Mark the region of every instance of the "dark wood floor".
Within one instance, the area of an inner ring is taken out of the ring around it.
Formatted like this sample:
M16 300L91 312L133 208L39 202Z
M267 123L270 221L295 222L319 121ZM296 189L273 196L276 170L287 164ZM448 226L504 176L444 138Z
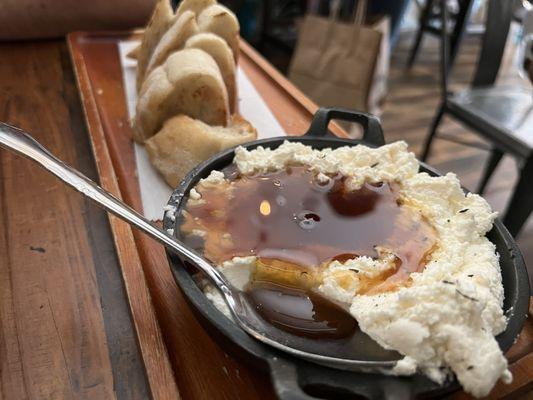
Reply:
M412 40L411 35L405 35L395 49L391 61L389 96L385 105L382 120L387 141L404 140L409 144L412 150L419 154L430 124L440 101L440 94L438 84L438 41L432 37L426 37L416 62L412 69L408 71L405 67L409 48ZM443 172L455 172L465 187L473 190L477 187L487 155L487 151L461 145L444 140L436 139L433 146L433 152L428 162ZM486 189L485 197L496 211L503 212L517 178L516 162L511 158L505 156ZM479 48L479 38L469 37L463 43L451 77L452 86L458 89L467 85L476 66L477 56ZM530 281L533 287L533 217L531 217L519 237L518 242L528 266ZM497 84L519 83L526 84L517 74L512 61L515 49L511 44L506 53L504 61ZM463 140L483 142L479 137L450 118L445 118L438 132L459 137Z

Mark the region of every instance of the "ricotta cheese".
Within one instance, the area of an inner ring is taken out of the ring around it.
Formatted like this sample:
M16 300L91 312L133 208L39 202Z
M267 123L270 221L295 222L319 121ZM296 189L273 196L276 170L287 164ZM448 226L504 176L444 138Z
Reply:
M456 176L450 173L440 177L432 177L425 173L418 173L419 165L413 153L408 152L406 143L401 141L374 149L361 145L331 149L317 150L299 143L286 142L275 150L262 147L249 151L242 147L236 149L234 162L241 173L247 175L279 171L291 165L302 165L315 172L320 183L337 174L346 177L345 183L347 190L358 190L364 183L395 182L400 188L400 197L404 205L414 208L430 222L438 236L437 248L432 252L423 271L411 274L409 284L396 290L373 294L360 293L362 281L376 277L394 266L394 256L385 249L377 249L379 257L373 258L362 256L342 262L336 261L329 263L323 271L317 290L329 299L343 303L357 320L361 329L386 349L393 349L404 355L392 372L399 375L410 375L420 370L435 382L442 383L453 371L465 390L477 397L486 396L500 377L508 383L512 378L505 359L494 337L506 329L506 320L502 309L504 296L498 257L494 245L484 236L491 228L496 215L485 200L476 194L464 194ZM228 280L238 288L246 287L257 261L255 257L237 257L219 266ZM201 180L192 193L189 201L201 201L202 185L217 185L226 182L222 172L214 171L205 179ZM205 285L205 294L215 305L229 315L227 308L219 294L213 287Z

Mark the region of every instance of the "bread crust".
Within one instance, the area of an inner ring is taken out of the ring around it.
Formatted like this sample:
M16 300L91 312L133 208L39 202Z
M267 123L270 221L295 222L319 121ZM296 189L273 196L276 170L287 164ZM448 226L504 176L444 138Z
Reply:
M142 86L138 98L135 118L133 123L135 140L142 143L160 130L166 119L178 114L184 114L212 125L226 126L230 115L227 91L218 66L212 57L201 49L185 49L173 53L162 65L154 69L148 76Z
M146 141L145 145L151 163L162 175L167 183L172 187L176 187L191 169L216 153L228 148L257 139L257 133L255 129L248 121L237 115L233 116L231 123L228 127L214 127L184 115L179 115L166 121L162 129L155 135Z
M197 17L197 21L200 31L213 33L223 38L232 49L235 61L237 63L239 52L239 32L240 28L239 23L235 15L227 8L219 4L214 4L204 9Z
M187 11L191 11L198 15L201 11L210 6L216 4L217 0L182 0L179 5L176 11L176 15L178 16Z
M189 38L199 32L194 12L190 11L186 11L181 14L164 34L155 47L146 68L145 75L146 76L155 68L164 62L172 52L182 49Z
M140 47L137 56L137 76L136 83L137 91L139 91L141 87L145 73L146 68L153 51L158 42L174 21L175 16L170 5L169 0L159 0L156 4L152 15L143 35Z

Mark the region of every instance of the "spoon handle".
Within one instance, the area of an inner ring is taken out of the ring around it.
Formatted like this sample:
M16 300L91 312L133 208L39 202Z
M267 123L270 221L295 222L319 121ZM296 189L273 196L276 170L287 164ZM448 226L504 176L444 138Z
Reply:
M201 270L225 293L229 292L229 285L223 276L208 262L202 257L167 233L153 224L140 214L78 171L58 159L28 134L22 130L4 123L0 122L0 146L19 154L35 162L84 195L92 200L98 205L130 224L136 227L183 257Z

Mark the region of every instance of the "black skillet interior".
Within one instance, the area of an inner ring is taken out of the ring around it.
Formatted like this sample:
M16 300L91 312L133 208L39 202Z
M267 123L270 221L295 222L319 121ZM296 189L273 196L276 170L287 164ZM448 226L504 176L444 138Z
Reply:
M287 400L322 398L392 398L401 399L417 397L437 396L457 389L458 385L453 379L440 386L421 375L400 378L373 373L357 373L337 370L313 364L281 353L251 338L214 307L199 288L192 276L193 270L186 268L179 258L167 252L174 277L203 326L227 351L260 368L265 368L270 371L275 390L280 399ZM243 146L251 150L259 146L276 148L286 140L300 142L319 149L329 147L333 148L361 143L373 147L382 146L384 141L379 119L366 114L339 109L319 109L315 115L310 128L304 136L271 138L248 143ZM505 293L504 308L509 320L507 329L496 338L503 351L507 350L519 334L527 314L529 295L528 277L521 253L505 228L498 219L488 237L496 246L499 254ZM176 207L176 223L166 214L164 220L164 229L174 229L175 236L179 238L180 212L185 203L190 189L213 170L221 170L233 161L234 149L219 153L192 170L173 193L168 204ZM329 135L328 126L331 119L338 119L361 124L364 132L362 140L343 139ZM434 175L439 174L422 163L420 169Z

